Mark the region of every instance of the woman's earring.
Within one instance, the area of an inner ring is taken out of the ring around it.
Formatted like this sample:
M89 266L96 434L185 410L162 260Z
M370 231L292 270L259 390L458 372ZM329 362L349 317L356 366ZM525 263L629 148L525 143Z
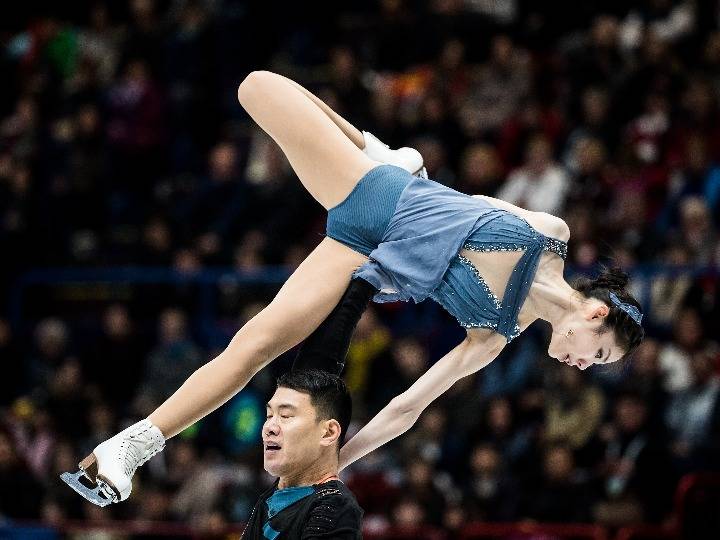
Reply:
M573 336L574 331L571 329L569 330L568 330L566 334L566 338L569 338L572 334Z

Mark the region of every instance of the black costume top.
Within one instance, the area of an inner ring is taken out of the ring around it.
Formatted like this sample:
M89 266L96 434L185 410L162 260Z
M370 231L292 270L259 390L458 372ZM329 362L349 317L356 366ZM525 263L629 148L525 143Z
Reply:
M302 540L323 539L356 540L362 538L361 527L363 512L352 493L337 479L320 484L306 486L277 489L277 482L261 496L256 505L241 538L245 540Z

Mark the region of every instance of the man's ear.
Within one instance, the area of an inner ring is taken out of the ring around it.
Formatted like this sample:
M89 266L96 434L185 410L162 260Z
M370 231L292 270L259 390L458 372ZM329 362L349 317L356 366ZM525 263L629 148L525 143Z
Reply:
M341 434L341 427L338 421L334 419L329 419L331 420L323 421L323 428L324 430L320 442L321 446L331 446L337 442Z

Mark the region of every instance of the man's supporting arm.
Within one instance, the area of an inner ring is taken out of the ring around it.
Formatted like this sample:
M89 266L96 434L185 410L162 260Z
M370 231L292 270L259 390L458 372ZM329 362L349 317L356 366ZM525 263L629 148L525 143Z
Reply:
M377 291L371 284L360 278L353 278L339 303L322 323L303 343L293 363L292 370L315 368L340 375L344 367L346 357L354 330L362 314Z

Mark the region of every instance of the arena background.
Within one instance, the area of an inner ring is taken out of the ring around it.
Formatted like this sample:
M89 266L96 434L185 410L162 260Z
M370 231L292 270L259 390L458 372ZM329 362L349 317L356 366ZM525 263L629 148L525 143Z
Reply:
M259 492L268 485L258 441L264 402L291 355L276 361L230 402L169 442L166 451L139 470L130 501L102 509L86 503L57 479L98 443L149 412L227 343L237 329L268 302L285 278L324 235L324 212L302 188L278 149L250 120L235 99L238 82L253 69L275 70L306 85L360 128L368 129L393 146L413 145L423 153L430 177L465 193L493 195L525 207L561 215L572 228L567 276L615 263L628 271L645 311L646 341L627 365L581 372L546 357L547 326L534 325L485 370L459 382L425 412L412 430L342 473L365 510L365 538L466 538L561 539L718 538L720 448L718 238L720 219L720 7L716 0L574 1L486 0L279 2L133 0L129 2L60 2L50 11L41 2L5 2L0 10L0 362L0 538L237 538ZM434 304L375 304L362 319L351 347L345 376L355 399L353 432L463 337L460 327Z

